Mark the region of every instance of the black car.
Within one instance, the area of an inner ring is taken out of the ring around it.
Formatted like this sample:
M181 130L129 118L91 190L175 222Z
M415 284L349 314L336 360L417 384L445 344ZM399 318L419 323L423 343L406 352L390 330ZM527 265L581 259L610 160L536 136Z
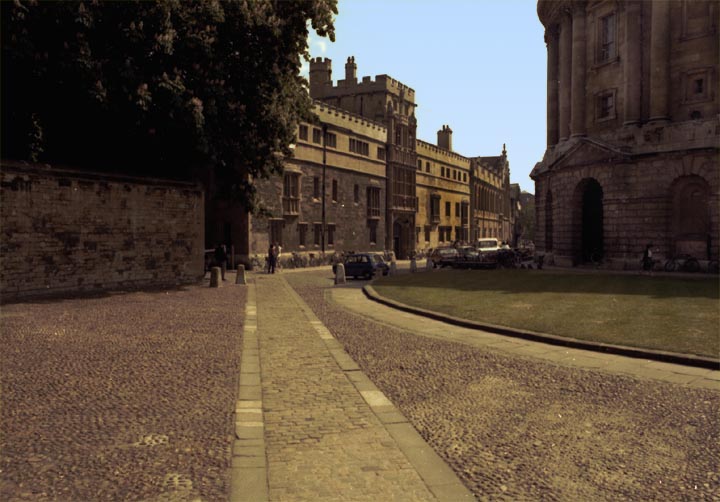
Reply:
M346 256L344 260L345 276L354 278L361 277L370 279L380 272L383 275L388 275L389 271L389 267L380 255L369 253L358 253Z

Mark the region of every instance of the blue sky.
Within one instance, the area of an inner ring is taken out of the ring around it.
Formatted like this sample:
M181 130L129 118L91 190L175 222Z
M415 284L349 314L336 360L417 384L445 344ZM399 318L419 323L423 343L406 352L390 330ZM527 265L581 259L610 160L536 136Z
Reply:
M542 26L537 17L535 0L339 0L335 44L312 33L309 41L311 55L332 58L334 82L344 78L344 66L348 56L355 56L358 77L387 74L414 89L417 102L418 138L436 144L438 130L446 123L453 129L453 150L464 156L500 155L503 143L507 144L512 183L519 183L523 190L534 193L534 185L528 174L544 154L546 133L546 54Z

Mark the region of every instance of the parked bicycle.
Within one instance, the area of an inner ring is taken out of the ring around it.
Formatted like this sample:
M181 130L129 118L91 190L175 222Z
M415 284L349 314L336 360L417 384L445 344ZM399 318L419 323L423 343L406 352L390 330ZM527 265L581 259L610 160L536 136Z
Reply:
M668 272L678 271L689 272L698 272L700 269L700 265L697 259L688 254L680 254L672 257L667 260L664 265L664 270Z

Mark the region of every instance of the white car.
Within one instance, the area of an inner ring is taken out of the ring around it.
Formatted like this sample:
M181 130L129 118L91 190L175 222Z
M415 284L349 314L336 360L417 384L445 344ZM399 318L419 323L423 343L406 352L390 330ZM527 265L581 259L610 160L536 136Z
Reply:
M494 238L481 238L483 239L478 239L477 244L477 250L481 253L499 251L500 247L498 239Z

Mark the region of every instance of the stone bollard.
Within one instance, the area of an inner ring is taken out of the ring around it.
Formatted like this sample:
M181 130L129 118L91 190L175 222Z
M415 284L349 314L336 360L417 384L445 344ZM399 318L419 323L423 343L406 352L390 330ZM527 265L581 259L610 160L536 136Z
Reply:
M431 270L434 268L432 259L431 258L427 258L426 263L426 270Z
M412 258L410 264L410 272L413 273L417 272L417 263L415 258Z
M237 266L236 284L240 284L244 285L246 284L245 269L244 264L243 266L242 264Z
M335 285L342 284L346 284L346 279L345 275L344 264L339 262L336 266L336 272L334 282Z
M390 264L390 275L394 275L397 274L397 266L396 261L392 260Z
M210 288L216 288L220 287L221 283L221 267L212 267L210 271Z

